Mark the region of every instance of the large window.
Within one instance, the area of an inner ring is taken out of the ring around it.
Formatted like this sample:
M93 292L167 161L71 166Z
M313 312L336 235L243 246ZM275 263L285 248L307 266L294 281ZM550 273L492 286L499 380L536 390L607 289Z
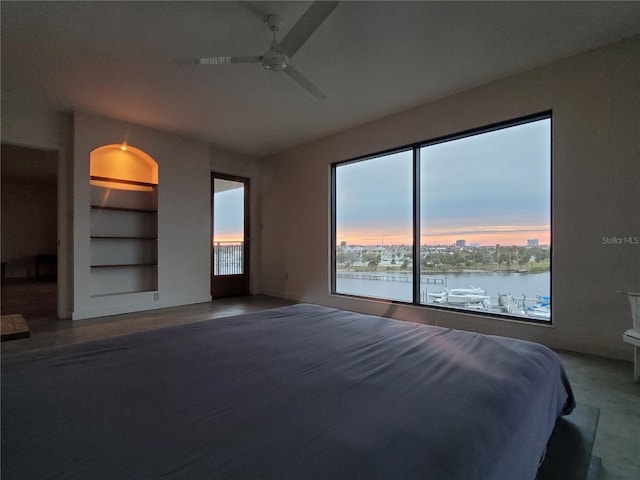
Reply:
M340 293L412 302L412 280L409 266L412 262L413 236L413 151L405 150L351 163L344 163L336 168L335 182L336 202L335 214L336 262L336 291Z
M551 321L551 172L551 114L542 114L422 143L390 152L333 164L333 258L332 293L375 298L538 321Z

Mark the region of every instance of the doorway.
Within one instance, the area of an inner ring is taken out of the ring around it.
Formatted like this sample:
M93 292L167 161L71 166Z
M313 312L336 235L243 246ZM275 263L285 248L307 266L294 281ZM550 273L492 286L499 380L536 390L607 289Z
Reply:
M58 150L42 149L2 143L1 148L2 167L1 180L1 231L2 270L1 315L21 314L32 328L35 322L56 320L58 303L57 268L57 244Z
M211 292L212 298L222 298L249 294L250 276L249 267L250 237L249 233L250 217L249 211L250 201L250 189L249 178L213 173L212 178L212 241Z

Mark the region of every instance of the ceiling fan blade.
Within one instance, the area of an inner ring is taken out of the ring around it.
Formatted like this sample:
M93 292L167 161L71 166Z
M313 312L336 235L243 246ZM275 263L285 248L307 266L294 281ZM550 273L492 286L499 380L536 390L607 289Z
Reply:
M307 10L293 27L289 31L279 44L278 49L284 52L291 58L324 21L338 5L338 1L315 1Z
M322 100L326 98L326 95L322 92L305 77L290 64L285 68L284 72L288 74L291 78L301 86L317 99Z
M214 65L236 63L258 63L262 62L262 56L251 56L223 57L219 57L199 58L195 63L202 65Z

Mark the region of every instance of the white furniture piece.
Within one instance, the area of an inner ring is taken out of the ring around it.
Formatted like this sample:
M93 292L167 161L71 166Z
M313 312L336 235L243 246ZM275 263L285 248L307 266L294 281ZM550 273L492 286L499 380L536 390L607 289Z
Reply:
M640 382L640 292L618 291L622 294L627 295L631 305L632 323L632 328L627 330L623 333L623 341L627 342L634 346L634 379L636 382Z

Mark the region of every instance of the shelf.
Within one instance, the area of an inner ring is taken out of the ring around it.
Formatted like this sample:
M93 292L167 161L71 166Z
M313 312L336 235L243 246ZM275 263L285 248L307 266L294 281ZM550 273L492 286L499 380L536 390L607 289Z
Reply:
M133 154L110 156L111 149L99 153L92 152L90 160L89 211L89 289L91 297L99 297L158 290L158 197L157 164Z
M148 267L152 267L157 266L157 263L135 263L131 264L117 264L95 265L90 265L90 268L95 269L118 268L129 268Z
M90 176L90 179L93 180L107 182L117 183L129 185L134 185L152 187L157 187L157 184L155 183L144 182L131 180L117 179L109 177L95 176Z
M157 236L91 236L90 239L93 240L143 240L148 241L157 240Z
M147 290L131 290L114 292L103 294L94 294L90 296L94 298L114 297L123 296L121 295L142 294L152 292L157 292L157 289L151 289Z
M91 209L102 210L118 211L127 212L146 213L150 214L157 213L157 209L142 209L138 208L120 207L107 206L95 205L90 206Z

